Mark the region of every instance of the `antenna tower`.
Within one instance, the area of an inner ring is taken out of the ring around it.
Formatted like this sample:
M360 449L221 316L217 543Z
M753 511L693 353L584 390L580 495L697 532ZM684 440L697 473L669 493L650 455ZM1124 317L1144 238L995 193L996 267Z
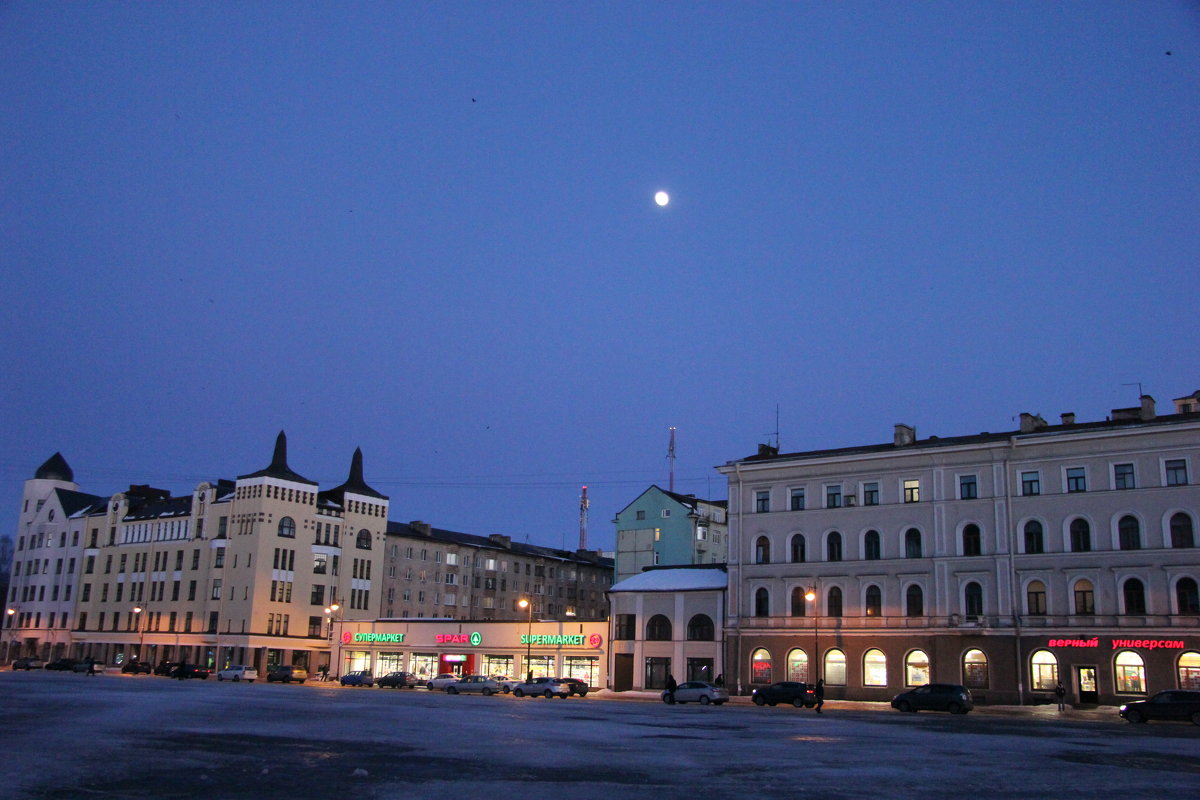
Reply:
M667 457L669 468L669 491L674 491L674 471L676 454L675 445L675 439L676 427L673 426L669 428L670 436Z
M590 503L588 496L588 488L585 484L582 488L580 504L579 543L579 550L587 550L587 545L588 510Z

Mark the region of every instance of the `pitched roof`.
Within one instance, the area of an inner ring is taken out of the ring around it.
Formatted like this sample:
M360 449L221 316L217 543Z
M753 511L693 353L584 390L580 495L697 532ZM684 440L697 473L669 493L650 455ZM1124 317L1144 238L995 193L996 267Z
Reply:
M724 590L729 580L724 565L706 565L657 568L652 568L618 582L608 592L659 592Z
M73 471L60 452L56 452L35 471L34 479L57 480L74 483Z
M328 500L344 507L344 496L346 492L386 500L386 496L378 492L366 484L363 477L363 460L361 448L355 448L348 478L344 483L332 489L319 493L319 500Z
M105 498L76 491L59 488L55 492L65 515L69 517L84 509L90 508L98 503L106 503Z

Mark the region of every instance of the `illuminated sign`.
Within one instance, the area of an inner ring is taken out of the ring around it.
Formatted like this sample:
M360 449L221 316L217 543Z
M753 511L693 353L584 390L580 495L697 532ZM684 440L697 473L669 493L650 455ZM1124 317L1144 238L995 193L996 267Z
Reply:
M405 634L401 633L357 633L345 632L342 636L342 640L344 644L357 643L404 643Z
M483 636L478 632L473 632L469 634L435 634L435 640L437 644L467 644L473 646L478 646L482 644Z
M1048 643L1048 647L1065 647L1088 648L1094 648L1099 646L1099 640L1095 637L1091 639L1050 639Z
M1112 639L1110 643L1111 649L1132 648L1151 649L1185 649L1185 642L1181 640L1150 639ZM1047 647L1074 648L1099 648L1099 637L1093 637L1089 639L1049 639Z
M569 635L560 634L556 635L522 635L520 643L535 645L554 645L583 646L586 642L597 648L600 643L593 641L600 639L599 634L592 634L591 638L582 634L576 635Z
M597 649L601 647L603 642L603 638L601 634L597 633L594 633L589 636L588 641L589 646Z

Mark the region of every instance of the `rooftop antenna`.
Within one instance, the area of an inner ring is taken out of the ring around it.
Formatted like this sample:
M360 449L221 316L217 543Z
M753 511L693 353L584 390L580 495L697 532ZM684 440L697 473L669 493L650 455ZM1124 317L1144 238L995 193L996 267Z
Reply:
M780 448L780 424L779 420L780 408L778 402L776 406L775 423L775 431L763 434L768 437L768 444L770 444L770 437L774 436L775 441L774 446L777 453Z
M1138 390L1138 395L1139 399L1144 395L1143 390L1141 382L1132 382L1128 383L1122 383L1122 387L1137 386Z
M588 497L588 488L585 484L582 488L580 503L579 544L579 550L587 550L587 544L588 509L590 505Z
M667 457L669 468L669 491L674 491L674 470L676 454L675 441L676 427L673 426L669 428L670 436Z

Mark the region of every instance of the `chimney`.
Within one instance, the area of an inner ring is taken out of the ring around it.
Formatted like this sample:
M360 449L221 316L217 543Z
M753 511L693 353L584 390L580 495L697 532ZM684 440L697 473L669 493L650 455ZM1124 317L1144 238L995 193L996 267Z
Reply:
M905 424L896 423L894 427L894 445L898 447L908 446L914 443L916 439L916 428Z
M1074 412L1068 412L1061 414L1061 425L1071 425L1075 424L1075 420L1076 416Z
M488 538L490 542L506 549L511 549L511 537L505 535L495 534L490 534Z
M1020 415L1020 433L1032 433L1047 427L1045 419L1038 415L1022 412Z
M763 457L770 457L778 455L778 448L768 444L760 444L758 446L758 456Z
M408 526L417 533L424 536L431 536L432 532L432 528L431 525L422 521L411 521Z
M1140 398L1140 412L1139 416L1142 421L1150 421L1156 419L1155 401L1153 397L1149 395L1142 395Z

